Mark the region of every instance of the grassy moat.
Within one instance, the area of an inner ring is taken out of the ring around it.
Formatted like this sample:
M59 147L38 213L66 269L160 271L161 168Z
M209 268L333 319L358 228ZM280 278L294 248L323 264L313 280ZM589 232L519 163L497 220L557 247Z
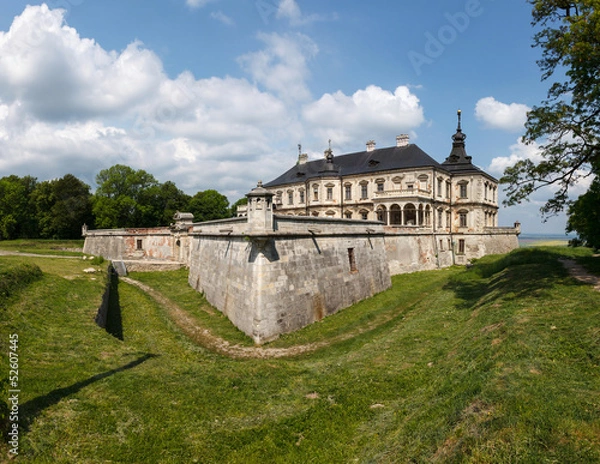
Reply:
M570 277L558 258L573 258L600 275L600 266L590 250L561 247L526 247L507 255L484 257L468 269L461 267L396 276L391 289L264 347L268 349L310 346L304 354L276 358L257 354L243 359L210 349L181 329L165 307L140 289L121 281L119 289L123 342L96 326L94 319L105 286L106 264L94 266L101 271L92 275L82 271L91 266L89 260L22 256L0 256L0 279L19 278L0 293L1 352L8 353L10 334L18 334L19 390L19 462L52 463L349 463L410 463L600 462L600 293ZM173 301L196 324L227 342L252 350L253 344L187 284L186 271L130 275ZM8 357L2 355L3 397L8 398ZM68 243L61 245L65 253L76 253ZM0 452L6 457L9 447L4 439ZM0 250L12 246L0 241Z

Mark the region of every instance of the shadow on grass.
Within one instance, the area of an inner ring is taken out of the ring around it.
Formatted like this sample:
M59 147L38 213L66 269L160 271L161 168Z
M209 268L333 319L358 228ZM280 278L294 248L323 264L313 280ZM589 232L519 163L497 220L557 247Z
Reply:
M487 304L502 295L503 299L508 301L530 297L539 297L544 290L548 290L556 284L556 280L566 277L568 273L558 259L561 255L550 251L532 248L523 248L491 261L485 260L475 262L473 267L451 278L444 288L454 291L456 295L462 301L458 307L464 309L474 308L484 300Z
M21 405L22 419L19 425L26 432L35 419L46 409L58 403L62 400L78 392L82 389L96 382L116 374L133 368L152 358L158 357L159 355L148 353L125 365L93 376L85 380L76 383L67 387L56 389L47 394L33 399Z

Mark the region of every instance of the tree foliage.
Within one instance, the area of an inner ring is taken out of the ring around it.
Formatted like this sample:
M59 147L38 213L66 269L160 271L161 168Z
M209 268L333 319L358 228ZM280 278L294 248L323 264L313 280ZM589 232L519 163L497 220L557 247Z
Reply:
M546 100L529 112L523 141L528 144L541 140L541 161L536 163L529 159L523 160L506 169L501 182L507 184L507 199L504 204L512 205L527 200L530 194L542 187L552 185L556 191L541 209L544 214L553 214L562 210L568 203L568 189L583 176L599 172L600 163L600 0L529 0L533 7L532 14L534 26L539 28L534 37L534 46L541 48L543 57L538 61L543 80L559 77L549 88Z
M104 228L143 227L155 224L149 224L148 217L152 215L152 206L147 200L149 190L159 186L158 181L150 174L143 170L135 170L127 166L118 164L100 171L96 178L97 188L93 203L93 210L96 220L96 227Z
M31 197L32 193L37 185L37 180L31 176L19 177L15 175L10 175L0 179L0 239L33 238L37 236L37 223L34 212L35 210Z
M123 165L118 164L99 172L96 178L98 186L94 194L90 194L90 187L72 174L68 174L61 178L39 182L31 176L20 177L13 175L0 178L0 239L35 238L77 239L81 237L81 228L84 223L93 228L153 227L170 225L177 211L193 213L196 221L203 221L227 218L233 216L227 197L214 190L201 191L192 197L180 190L173 181L158 182L152 174Z
M62 178L39 183L31 195L32 201L35 205L39 234L43 238L53 238L76 239L81 237L81 225L86 224L93 227L93 222L90 187L73 175L69 173Z
M583 245L595 248L600 250L600 179L596 178L592 183L588 191L582 195L569 207L568 212L567 232L571 232L576 231Z
M209 189L198 193L192 197L189 203L189 210L194 216L195 221L199 222L226 218L231 217L231 212L229 208L229 202L227 197L214 190Z

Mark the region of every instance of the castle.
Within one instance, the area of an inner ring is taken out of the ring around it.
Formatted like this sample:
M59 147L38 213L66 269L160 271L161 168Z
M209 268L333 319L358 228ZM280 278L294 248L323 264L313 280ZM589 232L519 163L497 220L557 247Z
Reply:
M460 112L450 154L442 164L437 162L404 136L399 136L395 147L376 149L373 142L368 142L366 151L337 156L328 148L323 159L311 161L301 152L296 165L271 182L260 184L247 194L248 204L236 218L198 223L187 213L175 214L175 223L168 227L147 229L85 230L84 253L104 256L129 270L159 267L188 266L190 286L205 294L207 300L257 343L263 343L307 325L391 286L391 276L402 273L447 267L489 254L505 253L518 247L519 223L512 227L498 227L498 181L474 165L465 150L465 134L461 131Z

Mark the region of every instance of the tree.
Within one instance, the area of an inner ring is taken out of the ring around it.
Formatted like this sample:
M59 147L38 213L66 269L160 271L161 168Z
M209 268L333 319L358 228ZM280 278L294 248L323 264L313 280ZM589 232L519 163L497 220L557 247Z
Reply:
M32 176L19 177L15 175L10 175L0 179L0 239L33 238L37 237L37 223L34 212L35 210L31 196L37 184L37 180Z
M187 211L188 205L191 197L177 188L176 184L170 181L161 184L152 186L141 193L139 201L147 207L144 211L145 214L142 220L143 225L149 227L154 226L167 225L172 222L174 214L178 211Z
M96 227L105 228L139 227L148 226L145 220L151 214L152 206L146 201L148 190L159 185L158 181L150 174L143 170L135 170L125 165L116 165L101 171L95 179L98 187L93 199L93 211L96 221Z
M231 217L228 198L215 190L208 190L202 191L193 196L189 203L189 210L194 216L195 221L199 222L226 218Z
M39 183L31 195L37 211L36 218L37 218L40 236L44 238L54 238L75 239L81 237L81 227L84 223L91 226L93 221L91 201L90 187L73 175L68 174L59 179Z
M550 86L546 100L529 112L523 141L529 144L541 139L541 161L536 164L528 159L517 162L514 166L507 168L500 182L508 184L506 205L512 205L527 200L530 194L542 187L552 185L557 189L554 194L541 209L543 214L555 214L569 204L568 194L569 188L582 177L600 171L600 32L600 0L528 0L533 6L532 25L542 27L534 36L534 45L542 49L542 59L538 61L542 74L542 81L564 72L564 76Z
M588 191L582 195L569 207L568 212L567 232L571 232L576 231L583 245L595 248L600 250L600 179L596 178L592 183Z

